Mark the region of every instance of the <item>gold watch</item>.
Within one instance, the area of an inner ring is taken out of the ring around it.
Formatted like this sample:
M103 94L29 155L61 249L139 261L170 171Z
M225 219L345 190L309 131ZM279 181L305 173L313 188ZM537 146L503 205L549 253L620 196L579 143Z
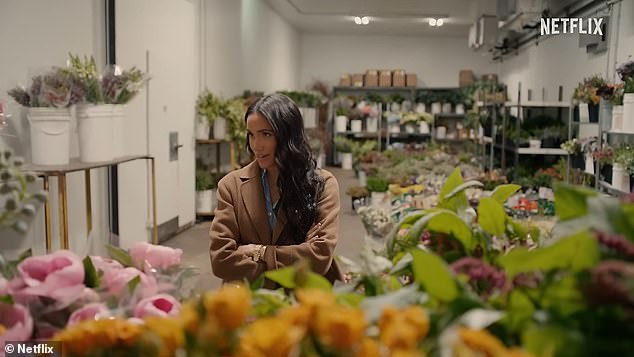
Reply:
M252 257L253 261L258 262L261 260L263 260L263 258L265 251L266 247L263 245L258 245L256 248L256 250L254 256Z

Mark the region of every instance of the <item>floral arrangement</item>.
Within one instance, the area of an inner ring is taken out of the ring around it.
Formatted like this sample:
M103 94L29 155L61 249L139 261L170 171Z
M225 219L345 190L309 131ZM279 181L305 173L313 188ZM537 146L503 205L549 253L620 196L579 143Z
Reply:
M372 236L377 237L386 237L393 227L396 222L393 221L391 214L387 209L373 206L362 206L357 209L357 213L360 215L367 233Z
M411 123L415 124L424 121L430 124L433 120L433 116L429 113L421 113L410 111L408 112L401 113L401 123L402 125Z
M625 145L616 149L614 154L614 158L613 162L622 166L630 175L634 175L634 147Z
M205 90L198 96L196 104L196 111L199 116L204 117L210 122L210 124L214 122L216 118L221 117L224 111L225 101L222 97L215 95L208 90Z
M620 65L616 70L617 73L622 81L625 82L629 79L634 77L634 60L632 60L630 55L627 61Z
M3 197L4 205L4 210L0 212L0 228L9 227L18 232L24 233L28 230L30 221L35 215L40 204L45 202L47 198L47 194L44 190L33 193L29 193L27 185L35 181L36 177L28 173L24 173L21 169L23 162L21 158L14 158L11 151L0 151L0 197Z
M603 144L603 147L592 152L593 160L599 162L600 165L610 165L614 161L615 151L614 149L607 144Z
M74 87L72 78L67 72L57 69L52 70L45 74L33 77L31 85L28 89L23 87L16 87L9 90L8 95L14 99L19 104L25 107L45 107L64 108L76 103L78 99L72 96L71 93Z
M132 247L129 252L110 246L109 250L113 259L90 255L82 259L70 251L61 250L41 256L30 256L29 251L16 261L8 262L3 258L0 262L0 347L8 340L50 339L60 330L87 320L118 318L134 322L150 316L176 316L181 308L180 301L190 296L193 287L190 278L196 276L195 269L181 265L181 250L142 242Z
M598 75L595 75L589 78L585 78L577 87L574 91L573 95L573 99L577 102L592 104L596 105L599 104L600 98L599 94L596 92L603 87L607 87L607 82L603 78Z

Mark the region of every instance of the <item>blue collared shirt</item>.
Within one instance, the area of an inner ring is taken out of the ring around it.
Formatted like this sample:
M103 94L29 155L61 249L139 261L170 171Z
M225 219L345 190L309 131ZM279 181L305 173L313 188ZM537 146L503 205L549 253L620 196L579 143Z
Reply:
M279 200L273 204L271 196L269 183L268 181L267 170L263 169L260 177L264 193L265 203L269 224L270 229L272 232L276 224L276 210Z

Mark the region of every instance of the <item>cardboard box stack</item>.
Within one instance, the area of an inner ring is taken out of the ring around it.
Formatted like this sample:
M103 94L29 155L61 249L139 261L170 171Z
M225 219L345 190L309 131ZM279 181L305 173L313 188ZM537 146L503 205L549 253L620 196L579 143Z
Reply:
M392 74L390 70L381 70L379 76L379 86L382 87L391 87L392 85Z
M406 80L405 71L403 70L394 70L393 73L392 82L392 86L395 87L405 87L406 85Z
M367 87L377 87L379 82L378 70L367 70L365 75L364 86Z
M459 73L459 87L464 87L469 85L473 83L474 81L474 75L472 70L461 70Z
M406 73L406 86L409 87L416 87L417 85L417 75L412 73L408 73L407 75Z
M353 74L352 77L352 86L355 87L363 87L363 74Z

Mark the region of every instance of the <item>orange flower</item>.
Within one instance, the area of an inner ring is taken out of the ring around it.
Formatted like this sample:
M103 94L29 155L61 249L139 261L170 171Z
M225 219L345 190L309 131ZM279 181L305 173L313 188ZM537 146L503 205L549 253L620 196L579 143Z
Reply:
M160 356L173 356L176 350L184 346L184 338L182 322L174 318L165 318L152 316L145 319L145 323L144 327L149 331L155 334L160 338L161 341Z
M335 295L330 292L325 291L320 289L302 289L295 292L297 298L301 304L305 306L314 311L318 307L334 305L335 303Z
M379 321L380 338L382 343L392 350L400 349L411 350L415 349L418 344L427 334L429 330L429 320L425 310L418 306L410 306L399 311L393 307L386 307L383 311Z
M366 323L363 311L353 308L346 307L338 305L320 308L316 317L315 326L315 331L320 340L325 344L339 350L349 350L360 342L365 333Z
M356 357L381 357L380 347L378 343L374 340L369 338L364 338L361 344L359 349L357 350Z
M181 308L179 318L183 327L189 332L194 333L198 328L200 321L196 308L193 304L189 303L184 303Z
M309 324L311 320L311 310L307 307L303 305L288 307L283 309L278 312L277 317L290 323L291 325L304 328L308 328Z
M404 350L399 349L392 351L390 355L392 357L425 357L425 354L416 350Z
M492 357L505 356L507 351L505 346L493 335L486 330L476 330L460 327L458 330L458 335L461 341L468 349L482 353L488 357Z
M532 357L534 356L530 353L521 349L517 348L512 348L507 351L507 357Z
M54 336L52 340L59 341L64 344L71 354L83 355L87 355L96 349L100 350L113 349L119 347L129 347L136 343L142 331L142 326L124 320L114 319L105 319L101 320L88 320L61 331Z
M286 320L275 318L262 318L257 320L247 327L240 340L239 350L236 356L243 357L286 357L297 347L299 342L304 337L304 330L294 326Z
M6 331L6 329L4 325L0 324L0 336L2 336Z
M222 328L230 330L234 330L241 326L245 321L249 313L251 306L251 296L249 290L242 285L225 285L216 292L207 294L203 296L203 303L208 316L216 319Z

